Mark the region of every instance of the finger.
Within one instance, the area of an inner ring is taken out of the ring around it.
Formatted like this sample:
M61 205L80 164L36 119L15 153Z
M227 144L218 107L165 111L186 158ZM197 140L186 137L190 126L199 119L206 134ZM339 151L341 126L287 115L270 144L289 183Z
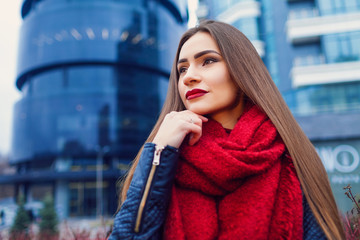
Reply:
M190 144L193 138L194 134L192 133L190 133L189 136L189 140L188 141L189 145L193 145L191 144Z
M209 119L201 115L197 115L202 121L203 122L207 122L208 120Z
M192 116L191 116L189 121L187 121L193 124L197 124L195 125L201 126L202 125L202 121L199 117L195 116L196 117Z
M207 122L209 120L205 117L204 117L201 115L196 114L190 111L185 111L191 115L189 117L188 114L186 114L188 118L190 119L186 122L191 124L187 126L189 133L189 137L188 141L189 145L193 145L197 142L198 142L202 135L202 126L203 122Z
M208 120L207 118L200 115L196 115L192 116L189 116L188 119L189 119L188 122L195 124L201 127L203 122L207 122Z
M192 124L191 129L189 140L189 145L193 145L197 142L198 142L202 134L202 128L200 126Z
M188 114L189 114L191 118L195 119L199 119L203 122L207 122L208 120L209 119L201 115L195 113L189 110L185 110L187 111L183 111Z

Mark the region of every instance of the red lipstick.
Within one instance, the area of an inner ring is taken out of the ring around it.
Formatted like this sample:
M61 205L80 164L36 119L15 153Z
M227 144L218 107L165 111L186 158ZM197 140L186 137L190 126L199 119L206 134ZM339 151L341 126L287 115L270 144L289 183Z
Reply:
M186 93L186 99L189 100L200 97L208 93L209 92L201 89L193 89L187 92Z

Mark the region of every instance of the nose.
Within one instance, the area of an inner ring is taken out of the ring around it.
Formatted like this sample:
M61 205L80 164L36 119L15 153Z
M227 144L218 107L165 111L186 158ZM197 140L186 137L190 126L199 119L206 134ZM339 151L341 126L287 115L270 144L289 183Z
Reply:
M182 78L183 84L185 85L189 85L195 83L197 83L201 81L201 77L196 70L195 67L190 66L187 70L185 74Z

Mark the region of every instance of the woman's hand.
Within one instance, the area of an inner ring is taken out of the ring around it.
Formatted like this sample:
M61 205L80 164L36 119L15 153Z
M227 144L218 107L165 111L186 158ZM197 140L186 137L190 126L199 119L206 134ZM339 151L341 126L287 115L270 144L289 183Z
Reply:
M209 121L206 117L196 114L188 110L184 110L186 111L176 112L174 111L166 115L152 143L163 146L169 145L176 148L179 148L187 134L190 134L189 141L189 145L194 145L200 138L202 134L202 123Z

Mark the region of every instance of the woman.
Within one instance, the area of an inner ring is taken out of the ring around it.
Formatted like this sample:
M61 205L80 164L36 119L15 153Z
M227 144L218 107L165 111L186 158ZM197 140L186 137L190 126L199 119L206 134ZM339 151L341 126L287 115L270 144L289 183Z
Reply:
M345 239L339 215L324 168L313 146L296 122L272 80L264 64L249 40L239 31L230 25L214 21L205 21L198 26L187 31L181 38L169 82L168 95L160 116L152 132L136 158L125 180L121 197L122 205L115 219L113 232L109 239L314 239Z

